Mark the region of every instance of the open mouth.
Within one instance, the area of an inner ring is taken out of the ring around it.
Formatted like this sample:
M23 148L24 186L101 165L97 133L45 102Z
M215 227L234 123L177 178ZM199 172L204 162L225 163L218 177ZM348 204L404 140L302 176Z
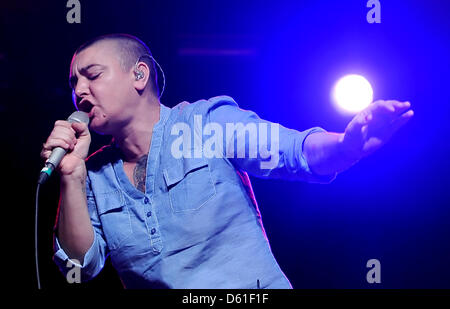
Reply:
M85 112L89 114L94 106L90 101L86 100L82 100L78 105L79 110Z

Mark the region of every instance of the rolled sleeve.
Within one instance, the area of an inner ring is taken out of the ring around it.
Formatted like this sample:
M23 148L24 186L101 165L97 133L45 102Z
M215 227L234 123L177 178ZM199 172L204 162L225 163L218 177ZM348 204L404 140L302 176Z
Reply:
M326 184L330 183L336 178L337 174L338 173L335 173L327 175L319 175L313 172L312 171L309 166L303 151L304 147L304 143L306 139L310 134L322 132L328 132L322 128L318 127L315 127L304 131L304 136L302 142L301 160L303 162L304 168L305 173L309 175L309 182Z
M81 268L81 277L82 281L87 281L91 279L97 275L104 266L104 257L102 253L101 246L99 242L99 236L94 232L94 240L91 246L85 254L82 265L76 260L70 259L65 251L61 247L57 236L54 237L54 254L53 259L56 264L64 276L75 266Z

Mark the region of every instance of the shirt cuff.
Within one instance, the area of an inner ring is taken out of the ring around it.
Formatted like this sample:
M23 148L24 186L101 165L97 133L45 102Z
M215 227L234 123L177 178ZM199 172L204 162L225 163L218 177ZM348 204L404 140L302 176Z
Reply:
M68 267L66 264L69 260L71 264L81 268L86 268L86 266L90 264L94 259L95 253L96 253L97 235L98 234L94 233L94 238L93 242L91 246L85 254L83 260L82 266L79 261L70 259L66 253L61 247L57 236L54 237L55 241L54 242L54 249L55 253L54 256L54 260L58 265L61 269Z
M302 146L302 153L301 151L302 160L304 163L304 167L306 172L309 176L308 182L319 183L327 184L332 182L336 177L337 176L337 172L327 175L319 175L315 173L311 170L305 157L303 151L304 143L307 137L311 134L321 132L326 132L324 133L328 132L322 128L318 127L315 127L308 130L306 130L306 134L303 139Z

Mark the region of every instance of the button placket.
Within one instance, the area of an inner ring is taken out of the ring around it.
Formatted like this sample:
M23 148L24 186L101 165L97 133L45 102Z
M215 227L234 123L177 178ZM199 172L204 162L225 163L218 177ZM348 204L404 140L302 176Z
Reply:
M145 199L143 200L144 204L148 205L149 203L149 199L147 196L143 198ZM147 210L146 215L148 217L150 217L152 215L152 211L151 210Z
M144 205L146 209L146 214L147 228L150 238L152 249L154 253L159 253L162 249L162 243L160 235L159 230L158 222L153 208L154 206L153 204L147 196L145 196L143 200Z
M162 105L161 108L160 120L153 129L152 139L147 164L146 185L145 196L143 200L144 204L145 222L147 230L150 240L153 253L159 254L163 248L157 216L158 214L155 209L153 202L155 179L156 170L159 164L158 157L161 149L162 137L165 123L169 116L170 110Z

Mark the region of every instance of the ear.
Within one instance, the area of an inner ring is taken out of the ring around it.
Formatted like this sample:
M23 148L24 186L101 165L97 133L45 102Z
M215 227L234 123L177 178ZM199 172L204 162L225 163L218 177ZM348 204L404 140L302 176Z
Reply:
M148 65L144 62L139 62L133 69L131 74L133 74L134 83L133 83L136 90L140 92L141 92L145 89L148 82L149 81L150 73Z

